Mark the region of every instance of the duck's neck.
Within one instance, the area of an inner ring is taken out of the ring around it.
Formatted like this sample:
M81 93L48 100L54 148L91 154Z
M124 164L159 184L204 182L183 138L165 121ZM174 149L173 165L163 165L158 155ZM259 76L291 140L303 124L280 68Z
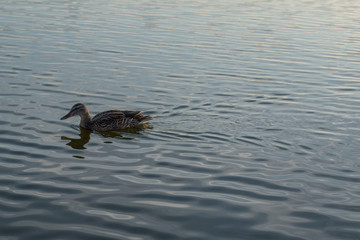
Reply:
M85 112L80 115L81 120L80 121L80 125L81 127L86 129L90 129L91 119L91 117L88 111Z

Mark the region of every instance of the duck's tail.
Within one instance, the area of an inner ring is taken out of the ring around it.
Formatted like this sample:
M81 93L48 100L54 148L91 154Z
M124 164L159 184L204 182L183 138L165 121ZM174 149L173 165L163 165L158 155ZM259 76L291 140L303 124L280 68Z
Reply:
M139 122L139 124L145 123L148 122L148 121L153 119L154 118L149 115L145 116L139 113L136 115L136 118Z

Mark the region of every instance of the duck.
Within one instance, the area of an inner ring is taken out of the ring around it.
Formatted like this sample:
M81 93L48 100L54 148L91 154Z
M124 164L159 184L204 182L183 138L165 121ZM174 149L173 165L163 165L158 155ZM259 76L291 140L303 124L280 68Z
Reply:
M100 132L118 130L135 127L139 126L154 118L149 115L145 116L138 111L130 111L110 110L102 112L98 114L91 118L88 108L82 103L76 103L67 114L59 120L64 120L74 116L80 116L80 127L86 129Z

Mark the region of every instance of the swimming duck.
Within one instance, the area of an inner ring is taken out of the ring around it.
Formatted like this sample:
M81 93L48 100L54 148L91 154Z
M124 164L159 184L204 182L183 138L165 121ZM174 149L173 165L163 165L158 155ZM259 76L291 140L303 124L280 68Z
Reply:
M81 118L80 122L80 126L86 129L98 131L107 131L118 130L138 126L154 118L150 116L145 116L140 113L140 111L130 111L110 110L102 112L98 114L91 118L89 111L85 105L81 103L77 103L71 108L70 112L60 119L63 120L77 115Z

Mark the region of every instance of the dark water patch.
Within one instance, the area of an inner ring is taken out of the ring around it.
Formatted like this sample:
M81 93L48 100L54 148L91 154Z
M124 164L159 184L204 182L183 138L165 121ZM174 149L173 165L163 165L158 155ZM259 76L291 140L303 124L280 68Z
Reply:
M212 174L219 173L220 171L215 169L207 168L200 167L192 165L178 164L171 162L160 162L156 164L162 167L166 167L174 169L178 169L185 170L189 172L203 173Z
M210 132L201 134L201 136L208 139L213 141L228 142L232 141L232 137L228 135L217 133L208 133Z
M39 144L31 142L19 141L21 140L6 138L1 138L0 136L0 142L5 142L8 144L10 144L16 146L20 146L30 148L40 149L45 150L43 149L52 150L59 150L63 148L54 146L51 145Z
M282 101L291 102L297 102L297 99L295 98L281 98Z
M2 230L2 235L5 237L9 236L8 237L10 238L15 235L18 239L23 240L27 239L29 233L42 231L42 229L38 227L20 226L8 226L8 224L4 230ZM0 220L5 220L8 218L4 218L0 217Z
M32 75L34 78L39 80L52 79L52 78L54 75L54 74L50 72L50 73L45 72L42 72L38 73L33 73ZM44 83L39 83L39 85L46 86Z
M41 92L57 94L63 95L67 95L79 97L87 97L91 96L92 98L96 98L100 99L116 101L119 99L105 96L100 96L97 94L93 94L89 92L80 92L56 90L47 88L48 89L36 88L27 88L26 90L30 91Z
M242 136L242 138L244 138L252 140L262 141L263 140L257 137L251 136Z
M194 199L196 200L199 206L201 206L211 208L220 208L226 210L228 210L234 213L241 213L239 214L249 213L251 212L251 208L247 206L238 205L234 204L229 204L225 202L218 199L198 198Z
M11 68L16 71L21 71L28 72L33 71L31 69L23 68L15 67Z
M300 219L304 222L298 222L293 224L299 226L306 228L313 229L329 229L338 227L346 225L348 229L352 228L357 229L359 226L359 221L354 221L343 219L329 215L322 214L322 213L303 211L295 211L289 214L292 216Z
M169 203L171 207L171 203L174 203L174 206L178 206L180 204L176 204L179 202L183 203L195 201L197 199L194 197L185 196L171 195L165 194L161 192L160 193L156 193L152 192L153 193L142 193L134 194L133 197L141 199L146 199L165 200L167 204L168 203Z
M236 106L232 104L215 104L215 106L213 107L218 108L236 108Z
M263 130L266 130L264 131L277 132L284 131L284 129L272 128L268 128Z
M48 179L54 182L68 183L73 184L75 184L75 183L87 185L89 186L94 185L101 185L101 180L83 179L78 179L75 177L69 177L55 176ZM91 171L87 168L78 167L80 168L79 171L76 167L76 170L71 168L68 169L64 168L63 171L69 173L78 174L90 172Z
M168 89L161 89L157 88L159 89L148 90L151 92L161 94L161 93L164 94L168 94L172 91Z
M357 91L360 89L356 87L331 87L329 88L336 91L345 92L350 92Z
M350 174L356 173L356 171L351 169L334 169L332 170L339 171L345 173L352 173Z
M16 183L18 181L7 179L0 179L0 185L12 185Z
M44 83L40 85L43 85L41 86L50 87L59 87L57 84L53 83Z
M202 106L207 107L208 106L212 106L212 103L203 103Z
M167 75L167 77L171 78L180 79L185 79L190 77L186 75Z
M2 156L1 160L0 161L1 162L6 164L10 164L11 168L19 167L23 167L24 165L23 166L23 161L19 159L5 156Z
M332 236L339 239L347 239L351 240L355 239L359 239L360 237L359 231L356 230L356 229L352 231L353 230L336 230L336 228L332 229L327 229L326 232L327 234L328 232L329 236Z
M7 125L11 123L7 121L6 121L0 120L0 124L3 125ZM2 129L1 132L3 131Z
M185 109L189 107L188 105L181 105L173 108L174 111L179 110Z
M57 225L53 227L56 228L62 227L66 229L60 230L54 229L50 231L44 231L44 229L40 229L36 231L32 231L29 233L27 233L25 239L29 238L36 239L63 239L65 238L70 240L83 239L81 238L92 240L101 239L108 240L129 239L129 240L133 238L128 237L121 234L117 234L105 233L103 232L107 230L98 229L94 226L92 229L88 229L84 230L82 225L76 226L65 226ZM78 231L71 229L72 228L78 228ZM51 229L51 227L47 225L44 226ZM116 235L114 236L103 236L105 235Z
M46 130L40 129L37 127L23 127L24 130L29 130L33 131L37 133L44 134L52 134L54 133L53 130ZM67 126L67 124L65 123L61 123L57 122L56 123L60 125ZM68 133L72 133L74 132L68 131L63 131L61 132ZM56 121L49 121L51 122L55 122ZM41 120L44 121L46 120Z
M181 132L167 131L165 132L161 132L161 135L161 136L169 138L178 139L182 139L197 140L201 140L202 138L194 135L198 135L197 133L193 132ZM160 132L156 132L159 133L160 133Z
M34 184L25 183L21 183L16 185L16 186L18 189L27 190L34 190L47 193L51 193L68 194L80 194L81 192L81 191L74 189L67 188L63 188L56 186L50 186L43 184Z
M28 202L34 201L37 197L33 195L30 195L22 193L16 193L8 191L2 191L1 189L1 198L6 199L12 202L17 202L19 201L27 203Z
M17 116L26 116L26 114L13 111L9 110L0 110L0 113L7 114L9 114Z
M241 142L253 145L260 147L264 146L263 145L256 143L255 142L240 138L237 138L235 139Z
M123 204L117 203L110 203L102 202L102 200L100 199L88 204L90 205L88 206L96 209L100 209L107 210L111 212L130 213L138 213L145 212L148 210L140 208L139 208L135 206L131 206Z
M310 147L303 145L299 145L302 149L311 151L314 150Z
M21 132L14 130L0 130L0 134L6 136L18 136L25 137L30 139L34 139L39 137L34 136L34 135L22 132ZM6 140L4 137L4 142L6 142ZM0 137L0 141L1 143L1 139Z
M184 115L180 112L172 112L174 113L170 113L169 116L170 117L175 117Z
M229 73L207 73L207 75L212 76L228 77L229 78L242 78L243 76L235 74Z
M259 162L265 162L269 161L269 159L261 158L255 158L254 161Z
M14 75L18 73L17 71L5 71L1 70L0 73L0 74L4 76L9 75Z
M282 97L291 95L287 93L273 93L273 95Z
M357 183L360 182L360 178L354 177L349 177L337 175L321 173L315 173L312 175L323 178L328 178L341 181L353 183Z
M124 52L115 50L101 49L97 49L93 51L96 52L103 53L114 54L124 54Z
M217 216L213 211L209 211L209 216L194 215L187 220L182 223L183 226L196 232L209 232L214 239L249 239L297 239L295 240L303 239L288 234L284 234L276 232L263 230L251 230L258 225L264 224L267 218L265 214L260 213L256 214L253 218L245 217L240 217L235 220L235 218L228 216ZM237 229L232 228L232 225L228 225L227 222L236 222ZM205 236L200 235L195 237L195 239L206 239Z
M295 154L302 156L309 155L309 153L304 152L294 151ZM286 149L285 148L285 150L286 150Z
M5 57L12 58L20 58L23 56L21 55L7 54L6 53Z
M128 233L139 235L143 235L144 237L149 236L154 239L162 239L166 240L168 239L172 239L177 240L175 239L180 239L183 237L173 234L174 233L169 233L165 231L162 229L157 230L154 228L138 227L133 225L127 224L123 224L107 223L109 224L105 224L105 226L114 229L118 229L126 231Z
M43 120L41 118L32 116L28 116L30 117L25 117L22 119L27 120L32 120L36 121Z
M272 183L267 181L254 178L251 178L239 176L223 176L215 178L217 180L232 182L239 183L243 183L251 185L254 185L271 189L275 189L280 190L294 192L300 192L301 190L297 188L293 188L287 187Z
M226 93L216 93L213 95L220 97L234 97L237 95L233 93L228 92L230 93L224 92Z
M272 141L286 146L290 146L293 145L284 141L276 140L274 140Z
M11 206L10 204L6 204L2 203L1 205L0 203L0 211L1 211L6 214L7 213L9 213L13 215L18 214L24 211L24 208L22 207Z
M230 119L232 115L233 116L234 116L238 115L238 111L223 110L220 110L216 112L221 116L222 114L222 118ZM216 116L215 114L214 117Z
M12 127L21 127L26 125L26 123L13 123L9 125Z
M285 151L289 151L289 149L285 147L281 146L274 146L280 150Z
M29 157L35 159L46 159L48 157L47 155L35 153L23 151L18 150L14 150L3 147L0 147L0 151L4 154L19 156Z
M174 140L178 139L178 137L172 136L166 133L162 132L153 131L151 135L152 136L149 136L150 139L155 140L161 142L168 142L170 138L171 139Z
M219 186L212 186L210 187L205 187L201 189L191 187L187 187L183 189L187 191L188 191L192 190L207 193L213 193L226 194L243 197L246 198L262 200L269 201L285 201L289 199L287 197L270 195L262 194L250 191L237 189L231 187Z
M336 209L352 212L360 212L360 205L356 205L340 204L324 204L323 207L331 209ZM360 222L359 223L360 225Z

